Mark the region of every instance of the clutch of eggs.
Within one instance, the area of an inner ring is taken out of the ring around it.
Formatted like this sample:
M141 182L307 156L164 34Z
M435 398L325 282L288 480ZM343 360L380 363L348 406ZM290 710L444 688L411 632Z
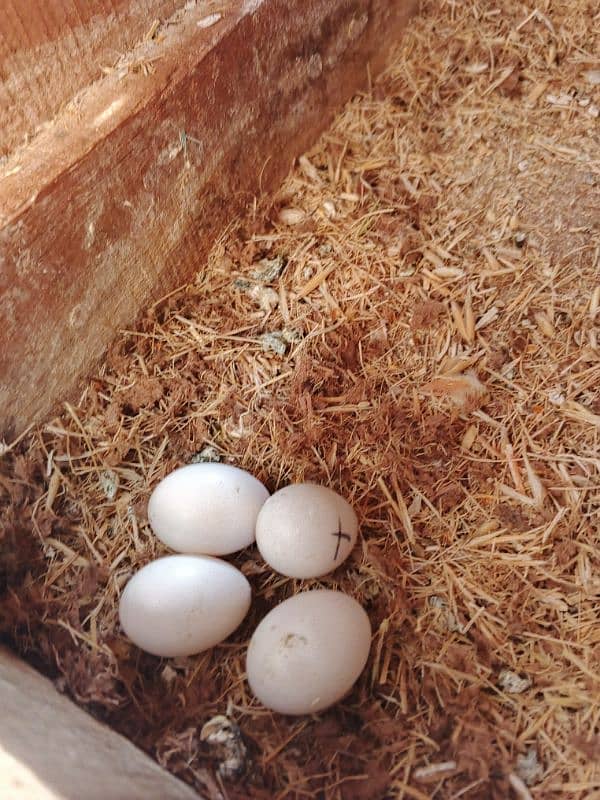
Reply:
M119 609L121 625L128 638L145 651L161 657L190 656L211 648L225 639L239 626L249 609L252 595L248 581L235 567L213 556L225 555L250 545L255 538L262 557L276 571L294 578L319 577L337 568L349 555L358 537L358 518L349 504L336 491L310 483L289 485L270 497L265 487L250 474L233 466L207 463L184 466L167 475L153 491L148 504L148 518L153 531L163 543L180 554L163 557L145 566L130 579L122 594ZM321 590L300 593L275 607L255 629L247 653L247 677L253 693L268 709L289 714L315 713L332 705L349 691L364 668L370 648L371 630L367 615L357 602L341 592Z

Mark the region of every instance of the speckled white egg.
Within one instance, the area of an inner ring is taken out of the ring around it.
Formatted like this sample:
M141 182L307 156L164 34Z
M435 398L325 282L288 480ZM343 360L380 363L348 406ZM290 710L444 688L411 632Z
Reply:
M152 561L135 574L126 585L120 599L119 614L122 629L131 641L145 651L162 657L188 656L207 650L227 638L239 625L249 609L251 597L250 585L241 572L227 562L207 556L173 555Z
M322 576L338 567L349 555L356 541L358 530L357 516L347 501L334 491L326 487L310 483L301 483L287 486L273 494L261 508L256 523L256 543L263 558L275 571L287 576L297 578L310 578Z
M313 590L295 595L270 611L255 630L249 645L246 665L248 682L253 693L264 706L280 713L296 715L318 712L334 704L349 692L364 668L368 658L371 639L371 626L366 612L353 598L340 592L328 590Z
M180 553L215 555L225 555L246 547L255 541L255 522L260 509L270 495L264 485L248 472L233 466L215 463L200 463L182 467L170 473L154 489L148 503L148 520L155 534L165 545Z

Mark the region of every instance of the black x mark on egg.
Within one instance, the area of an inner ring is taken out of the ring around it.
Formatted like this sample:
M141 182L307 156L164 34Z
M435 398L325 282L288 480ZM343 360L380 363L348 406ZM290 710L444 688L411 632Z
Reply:
M335 548L334 560L337 560L339 553L341 543L342 539L346 539L347 541L351 541L351 536L343 531L342 530L341 518L338 517L338 530L330 535L337 537L336 550Z

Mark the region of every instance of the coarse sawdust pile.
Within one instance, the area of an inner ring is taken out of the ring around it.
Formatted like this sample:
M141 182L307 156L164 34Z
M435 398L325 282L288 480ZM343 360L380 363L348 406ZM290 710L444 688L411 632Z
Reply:
M595 0L543 0L535 7L512 1L431 2L414 18L393 64L372 90L351 102L311 152L303 157L275 200L260 200L251 216L232 225L192 282L150 308L135 330L122 333L76 404L5 451L0 466L3 585L0 625L8 642L77 700L209 798L325 798L333 800L400 798L600 798L600 358L600 60L600 14ZM253 583L254 599L249 617L228 642L196 658L163 661L137 651L118 631L118 594L132 572L164 552L146 524L146 502L152 488L169 470L193 460L217 458L248 468L272 490L291 481L310 480L333 486L352 502L361 520L362 541L339 571L319 581L293 581L271 573L253 547L231 559ZM317 717L291 718L270 714L255 703L244 681L245 645L266 610L293 593L315 586L338 587L356 597L370 614L374 635L369 666L346 701ZM217 770L221 754L199 735L204 722L223 713L240 727L247 751L239 776L225 780Z

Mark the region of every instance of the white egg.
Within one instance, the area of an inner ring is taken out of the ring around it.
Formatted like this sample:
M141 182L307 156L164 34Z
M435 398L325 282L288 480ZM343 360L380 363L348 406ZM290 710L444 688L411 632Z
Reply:
M367 662L371 639L371 627L367 614L353 598L340 592L328 590L313 590L295 595L274 608L261 622L252 636L247 653L247 677L251 690L264 706L280 713L296 715L320 711L336 703L352 688Z
M275 571L287 576L297 578L310 578L322 576L338 567L348 556L356 541L358 530L358 521L355 513L347 501L331 489L311 483L289 485L273 494L260 509L256 524L256 543L263 558Z
M120 600L119 613L122 628L131 641L142 649L155 655L169 657L193 655L210 648L227 638L239 625L249 609L251 597L250 585L241 572L227 562L207 556L173 555L155 560L144 567L132 577L125 587Z
M175 551L183 553L214 555L225 555L246 547L255 541L255 522L260 509L269 495L264 485L249 473L234 466L215 463L200 463L182 467L170 473L154 489L148 503L148 518L153 531L162 542Z

